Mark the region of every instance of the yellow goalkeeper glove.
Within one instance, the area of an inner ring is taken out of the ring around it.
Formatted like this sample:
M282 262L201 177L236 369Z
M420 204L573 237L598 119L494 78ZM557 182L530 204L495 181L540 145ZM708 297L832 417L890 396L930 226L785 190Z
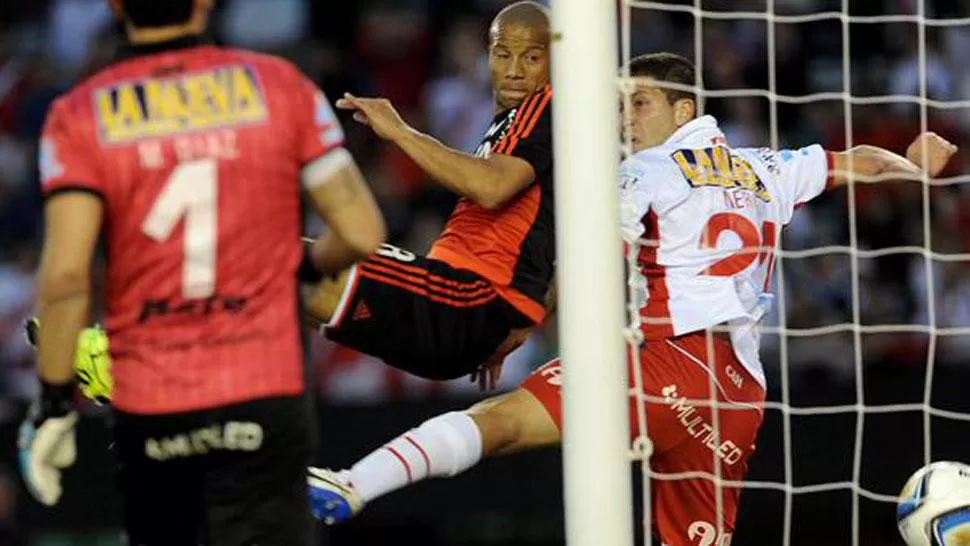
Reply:
M113 379L111 373L112 364L109 351L109 340L105 331L98 325L85 329L80 332L75 353L75 373L79 382L82 394L87 398L99 404L109 404L113 394ZM26 324L27 336L31 345L36 347L37 332L39 327L39 321L33 316Z

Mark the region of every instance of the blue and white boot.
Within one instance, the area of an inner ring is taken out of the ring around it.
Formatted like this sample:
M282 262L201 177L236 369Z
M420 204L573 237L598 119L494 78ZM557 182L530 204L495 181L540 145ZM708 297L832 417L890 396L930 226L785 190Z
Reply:
M307 478L312 512L315 518L322 520L326 525L332 525L349 519L359 513L364 504L348 479L346 471L338 472L323 468L307 467Z

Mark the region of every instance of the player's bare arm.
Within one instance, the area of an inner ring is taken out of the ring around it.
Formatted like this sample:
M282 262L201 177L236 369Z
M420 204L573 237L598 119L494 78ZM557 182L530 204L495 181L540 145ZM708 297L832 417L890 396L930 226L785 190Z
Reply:
M379 245L385 241L387 233L383 217L373 195L367 186L359 169L347 150L340 148L308 167L304 174L304 183L313 206L326 221L329 229L326 234L315 242L309 251L314 268L326 275L339 272L376 251Z
M32 406L20 428L18 438L21 471L28 489L38 501L48 506L56 505L62 495L61 473L76 461L75 428L78 416L73 407L73 396L75 391L74 356L79 334L90 320L91 294L91 266L103 219L103 207L100 197L85 192L69 191L50 195L45 204L45 224L43 250L38 278L37 310L41 326L36 331L38 370L42 388L40 397ZM51 174L50 163L42 163L42 173Z
M45 231L43 249L38 278L38 315L41 326L38 338L39 377L48 384L62 385L74 382L74 355L79 333L90 323L91 291L91 267L103 217L103 205L99 197L83 192L68 192L53 196L45 203Z
M868 177L897 174L908 178L917 177L921 174L921 169L925 169L930 176L936 176L943 170L951 158L957 151L957 147L933 132L925 132L918 136L909 146L905 157L875 146L861 145L842 152L834 153L832 187L839 187L848 183L849 175L864 180Z
M303 286L305 308L308 322L315 328L329 321L336 310L348 277L347 269L357 261L375 252L387 236L386 226L380 210L357 165L346 149L340 148L307 167L304 172L304 185L315 208L328 224L328 231L316 240L304 238L305 252L309 262L308 266L320 280Z
M487 157L477 157L449 148L436 139L409 126L400 116L388 100L379 98L360 98L347 94L335 103L338 108L354 111L354 120L371 127L377 135L396 144L416 162L421 168L442 185L454 192L473 201L483 207L491 209L499 208L536 179L533 167L525 160L497 153Z
M919 135L910 145L907 150L906 156L908 160L926 170L930 176L936 176L940 174L949 162L953 155L958 151L958 147L930 130Z

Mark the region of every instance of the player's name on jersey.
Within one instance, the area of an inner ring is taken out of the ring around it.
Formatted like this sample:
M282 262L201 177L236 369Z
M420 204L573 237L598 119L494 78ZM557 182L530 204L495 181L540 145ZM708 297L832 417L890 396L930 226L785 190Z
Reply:
M757 175L748 161L723 146L716 146L711 148L697 149L684 149L675 151L671 156L678 166L685 177L693 187L713 186L725 188L738 188L750 191L764 202L771 202L771 197L765 185Z
M95 90L94 97L101 138L106 143L120 143L148 137L160 137L188 132L257 123L266 120L268 111L264 94L254 71L245 66L223 66L211 70L165 78L148 78L126 82Z

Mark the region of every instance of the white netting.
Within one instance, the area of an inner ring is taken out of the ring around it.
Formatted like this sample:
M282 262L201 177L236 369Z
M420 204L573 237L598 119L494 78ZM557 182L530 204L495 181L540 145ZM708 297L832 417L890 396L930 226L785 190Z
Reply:
M796 212L794 244L779 244L775 279L776 311L761 327L769 392L765 407L765 427L776 429L759 437L758 450L769 453L744 483L722 480L719 472L658 475L648 469L649 441L634 442L631 455L643 468L642 511L646 540L650 544L650 479L705 478L721 486L743 486L739 532L734 544L815 544L826 532L817 525L831 523L825 544L894 544L895 526L892 509L905 477L922 465L959 451L931 432L945 421L963 426L970 421L965 405L933 406L937 360L958 361L970 334L970 285L958 280L963 262L970 262L966 242L953 244L957 225L944 218L965 195L964 185L970 178L959 170L938 178L893 183L898 177L849 181L849 188L821 208ZM946 40L954 51L970 43L970 13L959 2L814 0L689 0L666 2L622 0L620 15L621 60L660 50L682 53L696 64L699 102L755 99L766 102L764 131L748 131L742 121L720 116L732 145L770 145L773 149L819 143L831 150L871 143L855 136L892 115L908 119L906 138L951 121L961 135L970 111L970 100L960 96L961 58L945 55ZM812 454L796 453L813 428L792 420L838 418L838 424L814 427L813 434L848 440L834 446L845 462L844 475L812 471ZM881 199L869 182L886 182L889 189L898 188L908 215L906 236L890 242L876 236ZM876 389L888 381L866 368L896 345L915 346L904 358L923 382L884 389L903 401ZM753 527L746 497L758 491L776 492L778 522L763 522L776 533L772 538L742 532ZM823 115L841 110L840 139L790 128L790 119ZM830 398L802 394L793 402L793 375L803 376L805 369L826 370L821 384L832 384ZM779 79L778 68L791 63L793 33L802 36L806 87L792 91L791 73ZM864 444L895 430L900 444L921 444L916 457L900 452L869 453ZM905 49L893 41L893 29L905 26L913 33L912 51L895 52L903 59L864 60L874 48ZM760 40L761 86L724 75L748 67L735 57L754 56ZM842 309L814 321L805 318L826 295L812 283L840 293ZM808 495L845 494L827 516L797 505ZM629 342L641 342L635 280L631 275ZM907 279L886 289L873 270L905 264ZM853 32L871 33L872 28L882 28L885 44L862 44L866 53L853 52ZM715 535L700 531L692 537L701 545L722 544L720 528ZM844 241L814 235L844 221ZM632 394L643 393L641 366L632 366ZM646 404L640 403L635 421L646 431ZM831 52L828 60L810 49L821 41ZM713 412L714 444L719 445L717 412ZM696 407L719 405L713 400L690 400ZM636 248L627 261L631 272L636 270ZM751 142L732 142L732 134L752 138ZM745 110L734 111L721 105L721 111L746 116ZM664 400L638 396L641 401L661 404ZM867 391L867 378L874 373L873 388ZM882 308L913 307L903 313ZM845 511L845 521L835 521L839 510ZM713 45L737 47L704 51ZM865 200L860 221L860 194ZM844 219L831 211L844 210Z

